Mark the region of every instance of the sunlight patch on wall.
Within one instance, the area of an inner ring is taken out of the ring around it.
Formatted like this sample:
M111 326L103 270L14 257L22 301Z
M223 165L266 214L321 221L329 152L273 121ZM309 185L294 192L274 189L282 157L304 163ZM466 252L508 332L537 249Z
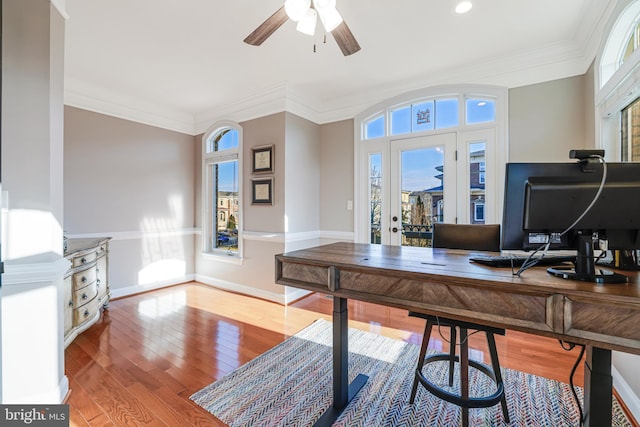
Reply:
M62 255L63 243L63 237L62 227L53 214L47 211L23 209L12 209L8 210L2 209L2 234L3 238L2 245L2 260L14 260L42 254L54 253Z
M151 284L184 277L186 274L186 264L184 260L176 259L166 259L154 262L141 269L138 274L138 284L141 285Z
M167 203L169 207L170 214L165 217L145 217L140 224L141 229L145 232L145 236L142 240L141 255L143 268L138 273L138 285L145 285L165 282L175 279L184 278L187 272L185 251L181 229L184 217L184 213L182 197L178 195L173 195L168 197Z

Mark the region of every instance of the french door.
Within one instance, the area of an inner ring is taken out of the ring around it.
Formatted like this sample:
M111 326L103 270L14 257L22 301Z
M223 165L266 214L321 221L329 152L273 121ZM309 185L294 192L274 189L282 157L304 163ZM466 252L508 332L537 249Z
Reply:
M365 167L360 170L366 172L366 189L367 193L366 208L359 211L367 216L366 235L370 243L412 246L431 246L431 231L435 222L460 223L486 223L495 221L495 203L487 203L487 197L495 198L495 166L492 162L495 136L495 131L490 129L477 131L445 133L437 135L369 142L363 151L361 159Z

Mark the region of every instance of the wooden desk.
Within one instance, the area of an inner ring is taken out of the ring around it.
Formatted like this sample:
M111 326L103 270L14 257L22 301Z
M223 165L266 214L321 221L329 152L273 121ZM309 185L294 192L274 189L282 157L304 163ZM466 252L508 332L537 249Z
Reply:
M587 345L587 355L585 366L585 426L611 425L611 349L640 355L640 283L636 273L624 272L632 278L627 285L605 285L560 279L547 274L545 268L531 268L518 277L513 276L510 268L493 268L469 262L470 251L389 246L347 243L337 243L328 245L276 255L276 282L280 284L334 295L333 329L334 333L334 403L318 424L330 425L366 381L366 377L359 375L349 391L347 368L348 347L347 336L347 298L370 302L508 329L512 329Z

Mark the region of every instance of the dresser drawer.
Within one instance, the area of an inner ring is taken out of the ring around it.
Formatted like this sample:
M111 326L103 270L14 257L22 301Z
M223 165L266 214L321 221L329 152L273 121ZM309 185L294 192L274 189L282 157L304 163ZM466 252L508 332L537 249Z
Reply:
M74 273L72 278L74 291L89 285L95 282L97 275L96 267L94 264L93 266L81 271Z
M87 264L87 265L95 261L97 257L97 255L96 250L92 250L84 253L77 256L75 256L71 259L72 265L73 268L81 266Z
M89 302L97 296L98 292L97 283L93 281L90 285L74 291L73 296L73 305L75 308L79 308Z
M73 300L73 296L71 280L71 276L66 276L64 279L64 307L63 311L64 315L64 336L66 337L72 329L73 325L73 309L74 305Z
M108 242L104 242L96 248L96 257L99 257L107 253L108 251Z
M98 298L93 298L93 299L81 307L75 308L74 311L74 326L78 326L94 318L98 312L99 304Z

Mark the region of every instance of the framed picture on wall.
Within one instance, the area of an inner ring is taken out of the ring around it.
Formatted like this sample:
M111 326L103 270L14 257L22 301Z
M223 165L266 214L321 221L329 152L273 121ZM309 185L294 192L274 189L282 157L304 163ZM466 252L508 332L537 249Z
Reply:
M273 205L273 178L265 178L263 179L253 179L251 187L252 187L252 204Z
M252 148L252 173L272 173L274 170L274 145L265 146L257 147Z

